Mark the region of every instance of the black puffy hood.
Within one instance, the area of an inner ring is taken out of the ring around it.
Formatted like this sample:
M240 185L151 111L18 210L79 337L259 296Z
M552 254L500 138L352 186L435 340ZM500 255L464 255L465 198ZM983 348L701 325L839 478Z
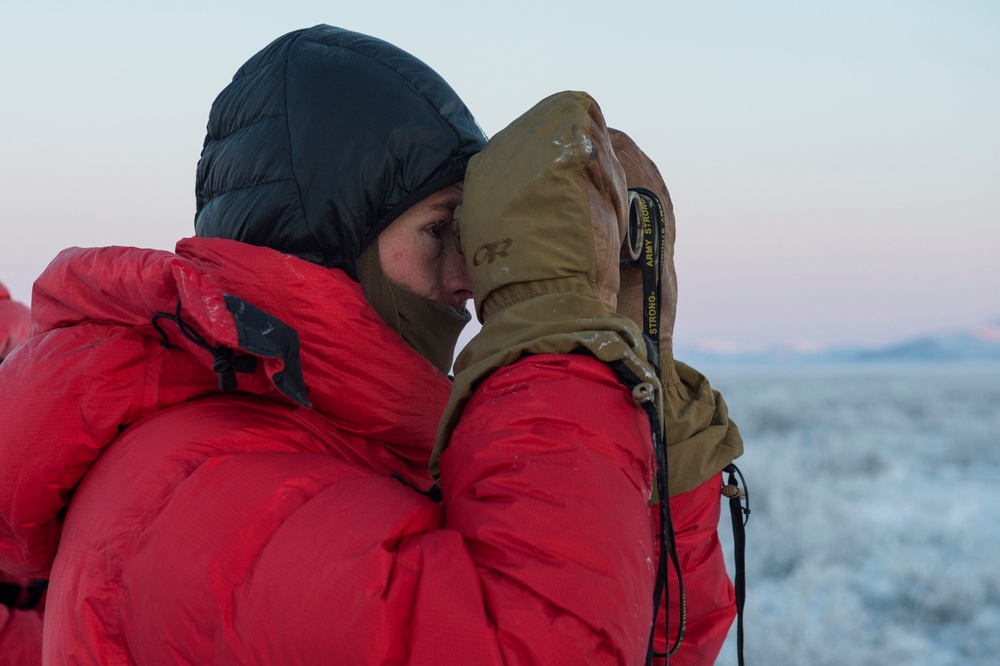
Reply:
M341 268L357 280L357 257L384 228L410 206L431 193L463 179L468 160L484 146L486 137L460 98L440 76L420 60L382 40L325 24L283 35L250 59L213 103L197 172L195 229L198 236L226 238L268 247L326 266Z

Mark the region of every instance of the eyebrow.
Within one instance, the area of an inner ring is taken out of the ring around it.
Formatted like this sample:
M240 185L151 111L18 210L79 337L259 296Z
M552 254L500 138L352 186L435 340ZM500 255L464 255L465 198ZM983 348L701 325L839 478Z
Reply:
M427 205L427 210L439 212L445 212L452 214L457 205L462 202L460 197L450 197L443 201Z

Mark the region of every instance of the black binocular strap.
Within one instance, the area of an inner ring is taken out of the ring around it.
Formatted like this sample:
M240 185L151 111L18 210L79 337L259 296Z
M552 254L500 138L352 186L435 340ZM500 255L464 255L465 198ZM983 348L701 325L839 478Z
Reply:
M668 663L669 657L680 648L686 629L687 609L680 564L675 545L675 536L670 512L665 432L654 403L648 402L643 405L650 420L656 464L656 477L660 526L658 564L653 599L653 615L646 660L647 665L652 664L654 658L662 657ZM653 192L642 188L629 189L629 215L628 238L624 241L629 250L638 250L638 257L623 258L623 263L641 269L643 289L643 335L647 349L647 358L656 376L661 376L661 351L659 346L662 297L662 267L664 263L666 238L665 217L661 202ZM669 596L667 569L668 559L674 568L678 583L679 614L678 633L673 645L669 645L667 653L659 653L654 650L655 629L661 601L664 595Z

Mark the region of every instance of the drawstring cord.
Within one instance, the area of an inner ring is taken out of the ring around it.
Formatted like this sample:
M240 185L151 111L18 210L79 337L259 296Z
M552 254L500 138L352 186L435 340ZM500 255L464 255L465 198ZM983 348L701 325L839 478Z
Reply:
M237 372L250 373L255 371L257 363L256 357L245 355L236 356L234 350L224 345L214 347L210 344L189 324L182 319L181 314L182 303L179 299L174 314L159 312L153 314L151 320L152 325L161 337L160 344L163 348L168 349L172 346L166 333L159 323L159 319L165 319L174 323L182 335L195 344L209 351L213 357L212 369L218 376L218 384L220 392L228 392L234 390L238 387Z

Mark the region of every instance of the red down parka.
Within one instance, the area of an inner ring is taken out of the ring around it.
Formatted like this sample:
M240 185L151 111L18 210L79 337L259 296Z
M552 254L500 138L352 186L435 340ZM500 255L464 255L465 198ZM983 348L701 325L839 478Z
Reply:
M50 577L44 656L46 663L478 664L641 663L646 650L654 577L653 518L646 503L651 481L648 422L608 367L583 355L535 355L494 373L477 388L441 461L443 500L437 504L391 476L423 489L430 486L427 463L451 383L377 318L357 284L342 273L269 249L221 239L187 239L172 252L127 248L64 250L37 282L33 298L35 334L0 371L0 568L29 577ZM219 364L204 346L235 350L237 390L219 393Z
M30 580L7 575L0 568L0 589L3 593L0 605L0 666L27 666L41 662L42 627L42 613L35 607L28 609L22 608L21 599L26 596ZM29 336L30 312L28 307L11 299L7 288L0 282L0 362Z

